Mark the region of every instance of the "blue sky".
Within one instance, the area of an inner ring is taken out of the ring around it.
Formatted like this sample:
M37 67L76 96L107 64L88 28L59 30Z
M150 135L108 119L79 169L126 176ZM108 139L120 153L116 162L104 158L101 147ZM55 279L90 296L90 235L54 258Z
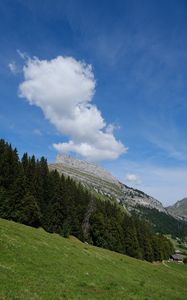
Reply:
M0 121L0 136L18 148L20 155L26 151L39 157L44 154L50 162L54 161L58 151L70 151L70 155L96 160L126 184L141 189L162 201L165 206L187 196L187 79L187 1L136 1L64 1L40 0L36 1L0 0L0 7ZM71 114L76 114L76 118L69 120ZM47 102L42 102L45 94ZM50 86L47 81L55 83ZM79 75L75 75L78 67ZM59 80L59 87L55 85ZM68 92L68 99L64 91Z

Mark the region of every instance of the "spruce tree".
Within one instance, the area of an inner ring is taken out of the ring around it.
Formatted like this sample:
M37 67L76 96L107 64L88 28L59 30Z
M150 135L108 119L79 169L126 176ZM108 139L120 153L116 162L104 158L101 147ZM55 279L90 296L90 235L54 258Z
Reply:
M124 237L125 253L130 256L137 258L140 258L141 254L140 253L140 249L137 237L137 234L135 226L132 218L127 216L124 217L123 225L124 233Z
M35 199L33 195L32 195L28 192L21 200L21 204L19 210L19 216L17 221L26 225L32 226L35 227L39 227L41 223L41 214L39 208Z

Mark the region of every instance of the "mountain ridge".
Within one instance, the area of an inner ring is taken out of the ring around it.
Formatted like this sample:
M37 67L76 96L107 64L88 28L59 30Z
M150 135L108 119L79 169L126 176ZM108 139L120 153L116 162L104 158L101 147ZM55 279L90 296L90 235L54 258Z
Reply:
M110 198L115 198L119 202L125 206L128 210L132 210L138 205L147 207L152 208L156 208L157 210L168 214L167 210L163 206L161 202L156 199L137 189L132 188L122 183L118 180L109 172L97 165L86 161L76 159L72 157L63 155L58 155L54 164L50 164L49 167L52 170L56 169L58 172L70 177L77 181L82 183L86 187L93 189L98 193L106 196Z
M180 219L181 220L187 221L187 197L183 198L183 199L178 201L174 204L170 206L166 207L167 211L173 216L176 218Z

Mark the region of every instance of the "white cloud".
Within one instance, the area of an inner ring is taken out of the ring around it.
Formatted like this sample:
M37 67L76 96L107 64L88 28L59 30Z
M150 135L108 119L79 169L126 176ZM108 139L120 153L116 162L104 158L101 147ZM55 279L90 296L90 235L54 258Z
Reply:
M17 48L17 52L21 59L26 60L24 59L29 59L29 55L28 57L27 53L23 52L18 49Z
M10 70L13 74L17 74L18 72L17 66L15 62L13 61L14 62L10 62L8 65L8 66Z
M125 177L125 181L126 181L136 184L140 184L141 182L140 178L138 178L140 177L134 174L127 174Z
M95 90L96 83L94 77L91 65L78 61L71 57L66 57L60 56L51 60L39 60L38 58L28 59L27 60L23 69L24 80L19 87L19 93L20 97L24 97L31 105L35 105L41 108L46 118L57 128L60 133L69 137L69 142L54 144L54 148L63 153L70 152L75 152L89 160L95 160L114 159L127 150L121 142L116 140L113 133L113 125L107 125L104 120L98 108L91 103Z

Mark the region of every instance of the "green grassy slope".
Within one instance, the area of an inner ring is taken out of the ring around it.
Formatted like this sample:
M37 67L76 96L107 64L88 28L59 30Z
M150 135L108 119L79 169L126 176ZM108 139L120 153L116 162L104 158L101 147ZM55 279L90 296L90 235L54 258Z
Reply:
M187 255L187 247L185 243L184 245L184 243L180 241L180 242L177 240L172 238L171 235L165 235L166 237L170 239L173 244L175 250L180 250L182 254L183 253L186 257Z
M161 265L156 265L141 261L106 250L90 246L82 243L74 238L66 239L54 234L48 234L42 229L36 229L12 222L0 219L0 299L28 300L41 299L82 299L116 299L139 299L137 300L146 299L176 299L186 299L187 293L187 277L186 266L181 266L182 270Z

